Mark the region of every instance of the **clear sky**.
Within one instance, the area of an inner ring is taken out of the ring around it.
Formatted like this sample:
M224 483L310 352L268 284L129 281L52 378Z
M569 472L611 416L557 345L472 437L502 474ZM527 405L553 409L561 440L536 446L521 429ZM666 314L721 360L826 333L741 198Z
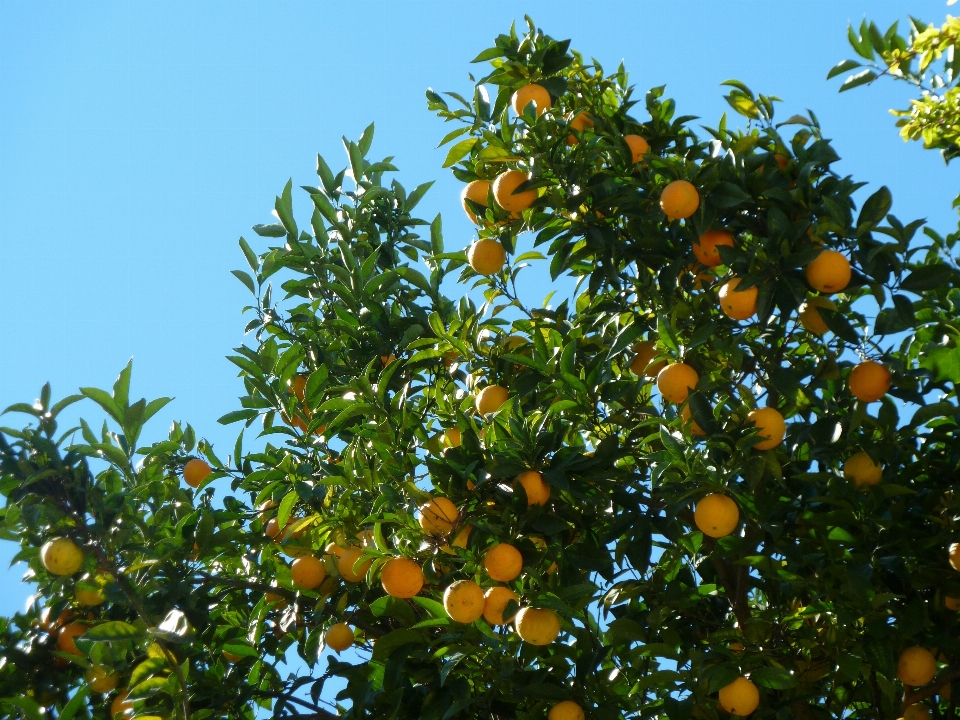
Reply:
M938 154L901 142L887 109L906 106L911 88L890 81L838 95L839 79L824 81L829 67L853 54L846 41L846 24L869 16L884 28L907 13L940 25L948 9L944 0L680 0L613 2L399 2L139 0L135 2L0 2L0 374L0 407L34 399L48 379L57 398L88 385L108 387L130 357L134 358L133 393L177 398L146 426L143 442L159 439L173 419L188 421L228 454L238 428L218 426L216 419L236 407L242 386L225 355L243 341L241 309L250 295L228 271L245 266L236 241L242 234L259 250L266 245L248 229L271 220L272 200L291 176L295 185L316 184L315 154L320 151L335 170L345 164L340 136L356 139L372 120L377 125L373 156L394 155L405 187L438 180L417 210L427 219L442 212L447 247L470 244L471 227L458 204L459 183L441 167L445 152L436 145L449 128L425 109L424 89L470 91L471 59L528 12L547 33L598 59L612 72L622 59L639 91L665 83L681 114L695 114L712 127L727 108L719 82L735 77L759 92L781 96L783 118L811 107L842 158L836 170L870 183L863 194L887 184L894 194L893 212L904 221L924 217L943 232L957 225L950 203L960 188L956 168L946 169ZM22 566L0 575L0 614L22 609L30 587L19 584ZM0 574L16 550L0 541ZM77 412L100 423L93 404L79 404ZM16 426L25 416L7 415L0 424ZM294 199L302 214L308 203L303 192ZM533 294L542 298L550 289L545 281Z

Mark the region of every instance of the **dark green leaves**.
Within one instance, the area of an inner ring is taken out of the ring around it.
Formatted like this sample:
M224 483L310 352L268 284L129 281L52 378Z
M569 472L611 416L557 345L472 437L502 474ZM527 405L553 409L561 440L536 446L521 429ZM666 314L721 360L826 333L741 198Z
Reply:
M104 642L135 639L142 636L144 634L134 626L128 623L121 621L108 621L94 626L83 635L84 640L96 642Z
M889 189L885 186L883 186L868 198L865 202L861 210L857 223L857 234L860 235L873 229L887 214L891 208L892 204L892 195Z
M947 286L952 278L956 277L956 271L948 265L942 264L935 264L915 268L899 285L902 290L917 293L936 289L943 286Z

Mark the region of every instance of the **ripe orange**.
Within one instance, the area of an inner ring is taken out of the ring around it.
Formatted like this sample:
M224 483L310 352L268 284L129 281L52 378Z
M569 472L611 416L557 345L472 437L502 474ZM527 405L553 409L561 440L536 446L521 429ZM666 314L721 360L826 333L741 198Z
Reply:
M478 219L465 201L469 200L484 207L488 207L488 197L491 187L491 183L485 180L478 179L471 182L466 185L461 194L461 203L467 215L473 223Z
M93 666L85 673L85 679L93 692L100 693L108 693L113 691L119 683L120 677L118 673L114 672L110 672L103 668Z
M353 546L346 550L340 558L337 565L338 570L341 576L346 580L350 582L359 582L363 580L372 563L370 557L358 565L357 564L362 554L362 548Z
M57 537L46 542L42 547L40 553L40 559L45 569L52 574L60 576L67 576L72 575L79 571L82 566L84 558L82 550L69 538Z
M635 164L641 160L645 154L649 152L650 147L648 142L642 136L634 134L629 134L624 136L624 140L630 149L632 157L632 163Z
M689 405L684 405L681 411L681 417L685 426L689 424L689 431L691 435L698 436L705 436L706 432L700 427L696 421L692 419L692 412Z
M531 83L520 88L514 92L511 98L511 104L515 113L519 116L522 115L525 108L530 102L534 103L535 113L538 117L551 108L551 98L548 91L540 85L535 83Z
M99 605L106 601L106 597L103 593L101 589L89 589L78 586L75 593L76 600L79 605L89 607L94 607Z
M692 215L698 209L700 202L699 193L694 185L685 180L677 180L668 184L661 193L660 204L661 208L670 220L684 219Z
M655 347L655 342L651 340L637 342L632 349L635 354L635 356L629 367L632 372L638 375L644 375L647 377L655 377L665 366L667 362L663 361L650 365L650 363L657 353Z
M719 691L719 701L724 710L732 714L740 716L746 716L752 713L759 705L759 692L757 688L751 681L744 677L740 677Z
M949 547L949 560L950 564L955 570L960 571L960 543L952 543Z
M467 252L468 261L472 269L479 274L487 276L495 274L502 270L506 261L506 252L502 245L494 239L481 239L472 244Z
M349 648L354 644L355 638L353 630L345 623L336 623L327 630L324 637L325 644L333 650L338 653Z
M858 364L852 369L848 379L848 385L851 393L858 399L865 402L879 401L888 391L891 385L891 373L885 366L874 361L868 360Z
M419 564L408 558L398 557L390 560L383 566L381 573L381 583L386 593L393 597L405 599L413 597L419 593L424 583L424 574Z
M723 231L709 230L701 236L693 245L693 252L698 261L704 266L713 268L722 264L722 259L719 252L718 247L722 246L735 247L734 239L730 233Z
M502 386L496 385L488 385L479 392L476 397L475 403L477 411L482 416L499 410L508 398L508 390Z
M759 431L758 438L766 438L757 442L753 447L758 450L769 450L780 444L785 437L786 427L784 419L780 412L773 408L766 407L756 409L748 413L747 421L754 424Z
M468 624L474 622L482 616L485 602L483 590L473 580L460 580L450 585L444 592L443 601L444 607L450 618L457 622Z
M420 514L419 523L422 529L428 534L439 537L447 536L451 531L454 523L458 517L459 512L453 502L444 497L437 497L420 507Z
M485 554L483 561L485 569L491 578L500 582L508 582L513 580L521 574L523 566L523 559L521 553L512 545L505 543L500 543L490 548Z
M725 495L714 493L705 496L697 503L694 516L696 525L705 535L715 538L725 537L734 531L739 522L739 510L735 501Z
M545 483L540 472L532 471L526 471L517 476L517 480L523 487L526 493L528 506L537 505L544 506L550 498L551 493L551 489L549 485Z
M754 316L757 311L757 305L758 287L756 286L740 291L736 290L740 282L740 278L733 278L723 285L719 293L719 300L722 311L729 317L736 320L746 320Z
M944 604L947 609L954 611L960 611L960 597L944 596Z
M582 134L588 128L596 126L593 120L587 113L581 112L570 120L569 125L570 129ZM568 146L572 146L578 144L579 140L575 134L572 133L568 135L566 142Z
M931 713L928 707L918 703L909 706L904 710L902 720L930 720Z
M188 461L185 465L183 471L183 480L190 486L194 488L198 487L212 472L212 468L203 459L195 458Z
M681 403L687 399L690 390L695 388L699 380L699 374L690 366L683 363L675 363L667 366L660 371L657 376L657 387L663 397L670 402Z
M453 548L456 547L466 549L470 534L473 529L473 525L469 524L464 524L457 533L453 540L447 545L441 547L442 551L448 554L456 554Z
M897 676L906 686L917 687L925 685L933 679L936 673L937 663L933 654L923 647L915 646L903 651L899 657L897 669Z
M307 377L302 375L297 375L288 382L294 394L300 402L304 402L305 396L305 391L307 383Z
M576 703L570 700L566 700L558 703L550 709L547 720L584 720L585 717L583 709Z
M819 335L823 335L827 333L829 329L826 324L817 308L821 308L836 311L837 307L833 302L825 298L818 296L812 296L799 307L799 319L802 326L809 332Z
M508 170L497 177L493 184L493 194L496 202L503 209L510 212L521 212L529 208L537 198L537 191L533 189L515 193L516 188L531 178L521 170Z
M117 720L117 715L121 718L127 718L132 716L133 708L133 703L127 700L128 690L122 688L114 698L110 707L110 716L111 720Z
M559 634L561 627L559 618L553 610L540 608L526 607L518 612L515 622L516 630L521 639L530 644L540 646L548 645L554 641Z
M819 292L830 293L840 292L849 284L852 275L850 261L841 253L834 250L823 250L817 257L806 266L805 273L808 283Z
M881 481L882 475L882 465L874 462L868 453L860 451L849 458L843 465L843 473L845 478L853 481L858 488L866 486L872 486L876 485Z
M325 580L327 573L323 562L319 559L311 555L305 555L294 560L291 566L291 579L294 585L303 589L312 589L318 586Z
M507 605L510 601L519 601L518 597L514 591L507 587L501 586L496 586L487 589L484 595L484 602L483 617L492 625L501 625L509 623L514 619L513 617L504 619L503 613Z
M287 607L287 600L282 596L272 592L267 592L264 596L264 600L267 606L272 606L276 609L281 609Z
M278 521L276 518L271 518L267 523L264 529L264 532L268 537L275 538L280 534L280 529Z
M61 627L58 632L58 649L64 652L80 656L84 655L75 644L75 639L83 635L88 629L86 625L78 622L71 622Z
M451 448L459 447L462 442L462 433L460 429L456 428L449 428L444 431L444 440L446 445Z

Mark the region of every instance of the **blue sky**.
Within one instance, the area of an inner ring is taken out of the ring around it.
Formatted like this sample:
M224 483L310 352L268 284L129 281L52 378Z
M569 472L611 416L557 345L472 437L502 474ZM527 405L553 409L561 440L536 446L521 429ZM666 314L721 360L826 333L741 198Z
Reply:
M82 385L109 386L130 357L134 358L133 392L149 397L176 397L145 429L144 442L160 438L172 420L189 421L227 454L237 428L219 426L215 419L236 407L242 387L225 355L243 341L241 309L250 296L229 271L244 265L236 240L242 234L260 250L265 246L248 228L269 221L274 197L291 176L295 185L316 184L315 154L320 151L335 170L345 164L340 137L356 138L372 120L377 124L373 156L394 155L406 188L434 178L437 182L418 209L424 218L443 213L447 247L470 244L471 228L458 203L459 183L441 166L445 152L435 146L449 128L425 110L424 89L468 91L471 59L527 12L548 32L612 69L623 59L639 91L665 83L681 114L693 114L712 127L727 108L719 82L736 77L757 91L782 97L782 117L813 108L842 158L837 171L894 191L893 212L904 221L924 217L943 232L956 225L950 203L958 190L956 169L945 168L939 155L899 140L888 108L906 106L910 88L889 82L839 95L839 80L824 81L828 68L853 54L846 42L846 25L868 16L884 28L907 12L939 25L948 9L944 0L841 0L562 2L276 2L218 1L58 2L0 0L0 296L5 318L0 330L0 407L34 399L47 379L59 398ZM18 583L23 568L3 571L15 548L0 541L0 613L22 609L30 587ZM80 405L77 412L100 422L93 405ZM550 289L546 282L532 290L541 299ZM16 425L22 418L5 415L0 424Z

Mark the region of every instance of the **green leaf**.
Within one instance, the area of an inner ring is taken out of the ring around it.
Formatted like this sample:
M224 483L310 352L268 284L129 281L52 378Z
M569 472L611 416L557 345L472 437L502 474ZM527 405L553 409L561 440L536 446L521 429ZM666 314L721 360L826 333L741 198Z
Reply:
M910 420L909 427L918 427L931 420L938 417L948 417L960 414L960 409L958 406L946 401L942 401L925 405L919 408Z
M153 677L134 686L129 690L127 698L132 701L148 698L165 689L167 685L167 679L164 677Z
M295 491L291 490L284 497L280 503L277 515L277 523L280 528L285 528L293 508L298 499L298 495Z
M249 245L245 239L241 236L239 240L239 244L246 259L251 269L255 274L258 273L259 267L259 258Z
M113 386L113 398L118 408L123 409L129 404L129 391L130 379L132 371L132 358L119 375Z
M789 671L783 668L775 667L761 667L752 671L750 675L750 680L756 684L765 687L777 690L782 690L791 688L796 685L796 681Z
M245 421L255 417L258 415L258 410L254 409L245 409L241 410L233 411L226 414L218 419L218 424L226 425L241 421Z
M361 154L365 157L368 153L373 142L375 127L374 123L371 123L363 132L357 144Z
M87 705L87 699L90 689L88 685L82 685L75 694L59 713L58 720L72 720L81 709L86 709Z
M844 60L839 63L830 70L826 79L830 79L842 73L852 70L861 66L860 62L852 60Z
M249 289L252 294L256 294L255 284L251 276L246 272L239 270L232 270L231 273L236 277Z
M920 267L912 271L910 275L903 279L900 285L900 289L919 294L924 291L937 289L949 285L951 278L955 275L955 271L947 264L934 264Z
M749 98L735 93L724 97L726 100L736 112L746 117L753 119L759 119L760 115L759 109L754 101Z
M470 63L476 63L485 61L504 56L504 51L498 47L492 47L494 48L489 48L483 51L474 58Z
M839 89L839 92L843 92L868 83L877 78L877 74L872 70L867 69L850 76L845 80Z
M374 647L371 659L378 661L383 661L387 659L394 650L404 645L411 644L427 644L427 639L422 633L412 629L404 629L406 628L392 631L378 639Z
M88 387L86 388L80 388L80 392L86 397L90 398L104 409L107 413L113 419L120 425L123 421L123 414L121 409L114 400L112 396L105 391L97 388Z
M458 162L470 152L479 141L479 138L472 137L461 141L452 146L448 152L442 167L447 168L452 166Z
M447 617L446 611L442 603L422 596L414 596L413 601L428 612L433 618L440 618Z
M855 345L859 343L860 339L856 331L847 319L842 313L819 307L818 311L829 329L838 337L850 343Z
M888 213L892 205L892 195L890 191L886 186L882 186L865 201L861 210L857 223L857 230L858 234L874 228Z
M7 705L15 707L20 711L20 715L27 720L45 720L45 713L41 712L41 706L31 698L25 697L15 698L9 697L7 698L0 698L0 706Z
M134 626L128 623L121 621L107 621L91 628L83 635L83 639L94 642L103 641L111 641L126 640L140 637L144 634Z
M135 686L152 676L162 669L168 668L168 664L166 660L162 658L157 658L149 658L137 665L134 669L128 682L129 686Z
M278 238L286 236L287 232L282 224L271 224L267 225L259 224L258 225L254 225L252 229L260 236Z

